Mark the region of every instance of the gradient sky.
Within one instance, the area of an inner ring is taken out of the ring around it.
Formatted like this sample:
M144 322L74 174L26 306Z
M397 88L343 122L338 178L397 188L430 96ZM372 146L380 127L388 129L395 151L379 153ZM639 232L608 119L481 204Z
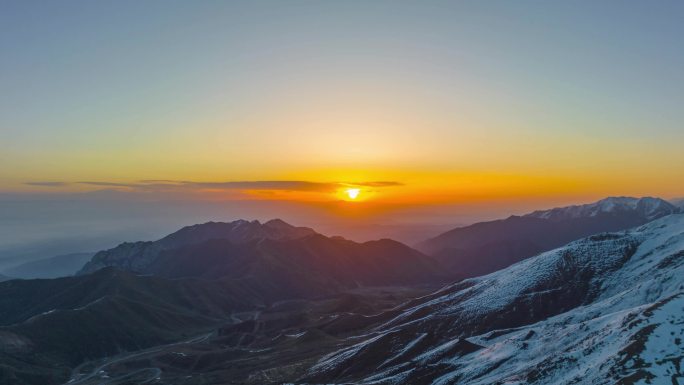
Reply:
M609 195L650 195L673 197L684 195L684 43L684 3L679 1L464 1L460 2L338 1L201 1L20 1L0 3L0 190L12 193L61 193L108 189L157 194L180 194L191 199L272 199L313 202L340 200L340 189L359 184L362 201L392 204L455 204L501 200L573 202Z

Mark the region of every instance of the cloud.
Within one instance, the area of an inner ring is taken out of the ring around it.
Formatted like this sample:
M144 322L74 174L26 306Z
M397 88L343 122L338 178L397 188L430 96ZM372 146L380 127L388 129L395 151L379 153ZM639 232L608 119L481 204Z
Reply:
M81 182L76 182L77 184L81 184L97 186L106 187L129 187L134 188L139 186L142 184L136 183L123 183L109 182L87 181L79 181Z
M399 182L393 181L378 181L374 182L369 182L351 183L347 184L350 185L355 186L372 187L392 187L403 186L404 184Z
M65 182L55 181L31 181L29 182L25 182L24 184L33 186L50 187L59 187L68 185L69 183Z
M134 191L199 191L204 190L277 191L329 192L333 192L339 189L347 187L369 187L378 188L402 186L401 182L391 181L351 182L318 182L295 180L240 181L208 182L173 180L142 180L134 182L126 183L102 181L54 182L26 182L27 185L50 187L65 186L77 184L104 187L123 188Z
M151 183L149 184L158 183L179 183L181 182L176 180L160 179L151 179L149 180L141 180L137 182L142 183Z
M324 191L335 190L336 184L332 183L325 183L305 181L231 181L229 182L180 182L187 186L192 186L201 188L222 189L255 190L270 190L293 191Z

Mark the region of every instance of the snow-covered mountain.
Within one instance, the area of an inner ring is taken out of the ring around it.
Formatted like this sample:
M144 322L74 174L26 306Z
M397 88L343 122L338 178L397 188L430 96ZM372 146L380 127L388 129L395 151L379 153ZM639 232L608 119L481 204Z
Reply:
M667 215L679 212L677 207L659 198L645 198L611 197L590 204L557 208L499 220L477 223L472 225L451 230L417 245L419 250L433 257L462 277L466 278L490 273L508 266L521 260L566 244L572 241L597 233L611 231L619 231L638 226Z
M629 197L609 197L590 204L579 205L575 205L547 210L541 210L525 215L527 217L555 220L566 220L575 218L590 217L594 217L604 214L610 213L633 212L638 214L648 220L652 220L667 215L678 212L679 208L663 199L650 197L637 198Z
M369 333L351 338L354 344L323 357L309 371L303 381L375 384L684 384L684 265L684 214L673 214L628 231L594 235L518 263L508 268L488 275L459 282L392 312L392 316Z

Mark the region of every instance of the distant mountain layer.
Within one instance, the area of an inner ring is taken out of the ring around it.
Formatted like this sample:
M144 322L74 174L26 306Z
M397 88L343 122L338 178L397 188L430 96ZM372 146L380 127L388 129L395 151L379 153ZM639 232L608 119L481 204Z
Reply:
M0 274L0 282L8 280L13 279L13 278Z
M357 336L355 344L323 357L295 382L317 383L412 384L609 384L677 384L684 378L684 275L684 215L678 213L626 232L595 235L534 257L492 274L459 282L393 312L369 333Z
M681 211L677 207L661 199L655 198L635 198L618 197L605 199L591 204L558 208L544 211L538 211L522 216L512 216L506 219L479 223L449 231L418 245L418 249L433 257L462 277L471 277L489 273L505 267L524 259L583 237L602 232L618 231L641 225L658 218Z
M75 274L83 267L83 265L91 259L94 253L72 253L39 260L26 263L7 269L3 272L13 277L25 279L42 278L55 278L71 276Z

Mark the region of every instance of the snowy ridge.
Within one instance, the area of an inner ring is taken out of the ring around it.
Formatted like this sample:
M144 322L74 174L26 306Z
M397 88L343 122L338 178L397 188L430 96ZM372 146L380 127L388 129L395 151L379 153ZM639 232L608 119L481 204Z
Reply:
M501 271L455 284L417 305L404 309L402 314L377 328L373 336L353 346L327 356L311 369L309 378L315 380L336 380L364 384L398 384L403 383L464 384L684 384L684 275L684 214L674 214L626 232L595 235L519 263ZM366 363L362 373L353 365L360 360ZM373 355L379 349L385 349L380 358Z
M648 197L641 198L625 197L610 197L590 204L580 205L575 205L548 210L536 211L524 216L543 219L560 220L588 217L594 217L600 214L634 212L643 216L647 219L652 220L664 215L675 213L679 212L679 208L664 200L658 198Z

